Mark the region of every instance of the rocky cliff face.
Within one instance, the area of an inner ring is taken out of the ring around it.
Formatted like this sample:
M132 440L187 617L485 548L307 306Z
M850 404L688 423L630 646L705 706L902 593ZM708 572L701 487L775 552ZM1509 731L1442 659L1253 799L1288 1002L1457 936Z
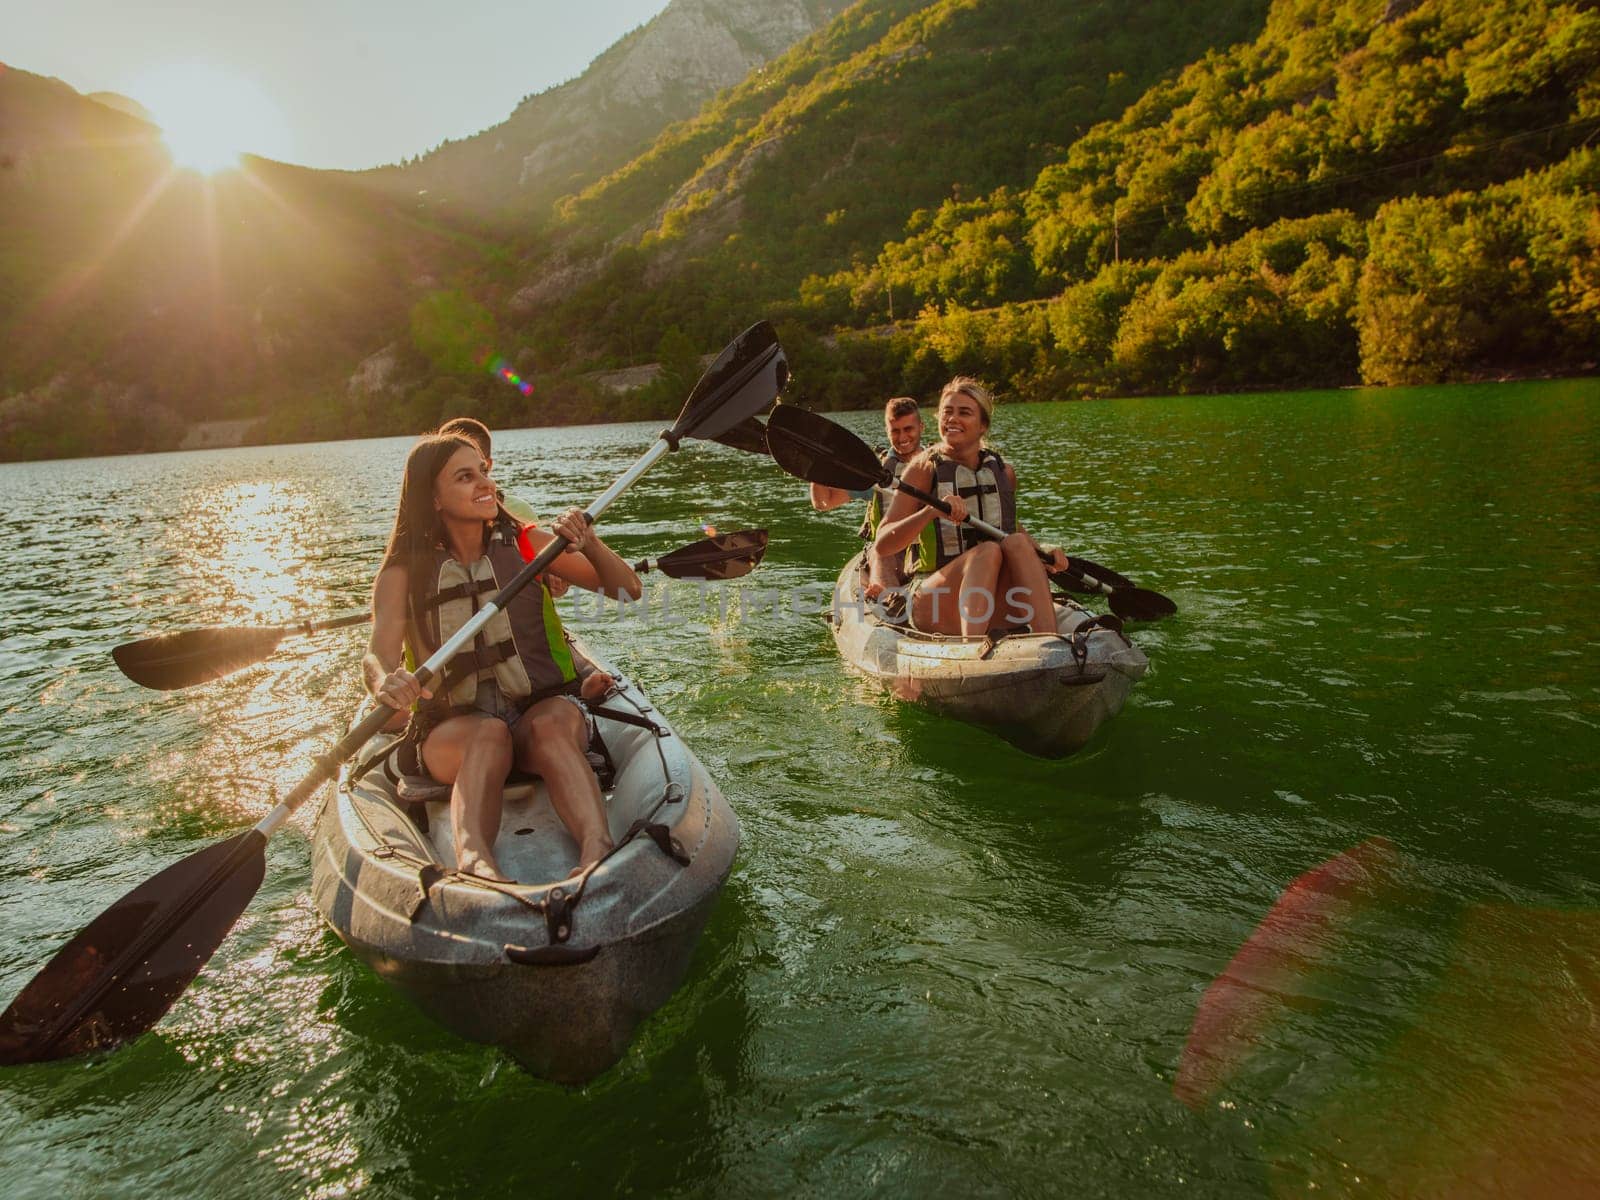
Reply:
M671 122L689 117L721 89L739 83L753 70L828 23L852 0L673 0L663 12L601 54L579 78L525 100L505 122L465 140L444 145L412 166L373 173L379 185L426 193L430 201L487 213L539 213L556 198L580 189L626 161Z

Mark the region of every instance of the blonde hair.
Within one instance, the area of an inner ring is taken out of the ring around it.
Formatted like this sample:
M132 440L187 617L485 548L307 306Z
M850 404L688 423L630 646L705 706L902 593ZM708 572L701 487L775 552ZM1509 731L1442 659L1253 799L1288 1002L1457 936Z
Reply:
M977 404L984 417L986 425L992 421L994 401L992 393L983 383L975 378L966 376L956 376L947 383L940 393L940 402L954 394L965 394Z
M994 399L992 392L980 381L975 378L966 376L956 376L949 381L941 391L939 400L941 405L944 399L954 394L963 394L976 403L982 415L986 432L992 422ZM987 439L983 438L981 443L987 447Z

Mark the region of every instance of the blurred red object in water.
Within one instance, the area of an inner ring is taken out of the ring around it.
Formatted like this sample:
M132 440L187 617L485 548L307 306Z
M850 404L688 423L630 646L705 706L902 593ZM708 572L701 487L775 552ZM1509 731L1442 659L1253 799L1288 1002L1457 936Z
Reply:
M1400 859L1394 844L1384 838L1371 838L1304 873L1291 882L1221 974L1207 988L1198 1005L1173 1086L1175 1096L1190 1108L1200 1108L1260 1041L1263 1026L1295 996L1307 970L1320 964L1329 941L1346 923L1357 901L1387 884Z

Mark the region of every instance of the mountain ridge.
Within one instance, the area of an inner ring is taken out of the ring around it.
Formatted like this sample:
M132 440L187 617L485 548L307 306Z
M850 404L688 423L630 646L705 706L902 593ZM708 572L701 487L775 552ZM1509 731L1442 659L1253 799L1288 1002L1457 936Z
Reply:
M1585 146L1600 128L1600 5L1583 0L1228 0L1200 11L1177 0L858 0L680 120L658 122L646 145L541 209L520 185L521 159L482 140L460 151L462 196L492 167L496 180L469 205L418 184L416 171L317 172L254 161L239 178L218 177L214 262L196 250L207 218L197 180L173 173L151 130L52 81L0 75L0 247L0 455L80 452L99 422L99 450L155 445L162 423L129 418L166 408L175 419L265 417L263 436L281 439L414 431L463 412L499 425L654 417L674 409L703 354L760 315L776 321L797 368L791 399L835 408L932 391L953 372L982 375L1016 398L1425 381L1593 370L1600 337L1600 152ZM592 374L660 361L657 379L624 397L597 388ZM619 63L639 47L638 29L607 52ZM534 384L531 396L502 383L505 369ZM75 395L100 415L74 422Z
M672 121L692 116L700 105L832 19L853 0L673 0L657 16L628 33L596 57L580 76L522 100L506 119L470 137L451 140L404 165L371 172L374 185L401 192L426 191L432 199L464 207L479 217L542 223L548 206L561 196L580 189L623 161Z

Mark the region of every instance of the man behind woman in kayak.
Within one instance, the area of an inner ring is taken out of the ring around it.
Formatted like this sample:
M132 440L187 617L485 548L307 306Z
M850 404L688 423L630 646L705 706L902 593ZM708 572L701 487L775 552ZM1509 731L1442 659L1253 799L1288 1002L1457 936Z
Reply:
M925 632L982 636L996 625L1022 625L1037 633L1057 633L1055 613L1045 566L1033 539L1017 525L1015 515L1015 470L985 443L994 408L991 392L975 379L958 375L942 389L938 407L939 443L918 454L902 475L908 485L940 496L951 508L949 519L905 492L898 492L877 533L874 551L885 558L912 550L912 580L908 608L913 626ZM1005 531L1004 541L988 540L965 521L969 514ZM1065 570L1068 560L1058 547L1051 550L1049 570Z
M578 845L578 871L604 857L612 845L598 781L586 757L590 729L579 695L604 690L608 677L583 679L546 586L527 587L462 650L427 689L401 663L405 647L420 661L434 653L523 563L552 540L551 532L520 526L504 511L480 446L465 436L433 434L421 438L408 455L395 524L373 594L373 633L363 668L368 688L380 702L401 711L417 704L406 736L417 743L419 762L433 779L451 785L451 816L458 867L462 872L504 880L492 848L500 823L503 783L513 765L543 776L554 809ZM637 599L642 590L636 573L591 530L582 509L570 508L551 527L571 544L550 566L551 575L610 596Z
M881 454L880 460L899 480L921 447L924 425L917 401L910 397L898 397L887 401L884 412L884 426L890 449ZM855 493L813 482L810 486L811 503L816 511L830 511L855 498L866 498L869 504L858 534L870 544L874 541L884 517L897 493L891 488L876 487L865 493ZM875 599L887 588L898 588L907 581L901 557L884 557L873 546L868 553L865 592L866 599Z

